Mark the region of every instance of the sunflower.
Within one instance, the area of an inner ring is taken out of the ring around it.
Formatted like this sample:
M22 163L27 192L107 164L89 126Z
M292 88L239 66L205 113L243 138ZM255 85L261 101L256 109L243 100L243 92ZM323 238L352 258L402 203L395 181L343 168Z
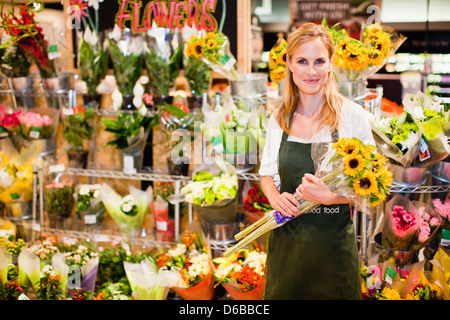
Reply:
M354 152L353 152L345 157L344 156L344 161L345 173L346 175L354 177L358 176L361 171L365 168L365 160L361 155Z
M344 137L334 144L333 144L332 148L336 149L336 150L340 155L345 157L353 153L353 152L358 153L361 145L359 141L351 138Z
M286 49L283 49L283 50L279 52L276 58L276 60L277 64L282 65L286 65Z
M212 50L216 48L217 46L217 41L213 38L209 38L211 39L207 39L206 42L207 49Z
M383 155L377 152L375 154L374 152L371 160L370 158L372 164L375 168L379 168L384 167L384 166L387 162L387 158L383 156Z
M353 187L356 193L363 196L373 194L378 194L379 190L378 189L378 183L376 177L376 175L370 170L365 170L362 176L353 180Z
M279 82L285 78L286 74L286 68L281 66L280 66L270 72L270 79L274 82Z
M334 61L334 64L345 69L351 69L360 70L366 67L368 63L368 51L366 47L361 44L358 40L351 38L342 38L337 41L336 53Z
M192 44L191 52L193 56L197 58L201 57L204 53L204 43L202 39L199 39L193 43Z

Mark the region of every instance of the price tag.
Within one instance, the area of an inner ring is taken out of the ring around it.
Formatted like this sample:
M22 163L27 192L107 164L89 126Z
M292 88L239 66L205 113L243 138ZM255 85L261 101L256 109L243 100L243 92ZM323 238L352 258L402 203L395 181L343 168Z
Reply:
M63 237L62 239L62 243L68 245L75 245L77 242L77 240L73 238L67 237Z
M222 138L222 137L220 134L211 138L211 142L215 151L218 153L222 153L224 150Z
M167 231L168 227L167 229L167 222L163 221L156 221L156 229L160 231Z
M442 231L441 242L440 242L443 247L447 247L450 246L450 230L444 229Z
M95 224L97 223L96 216L94 215L86 215L85 214L84 219L85 224Z
M54 173L63 172L65 169L65 165L63 164L59 164L57 165L51 165L49 168L49 173Z
M236 62L236 59L231 57L227 55L224 55L218 60L224 65L223 68L228 71L231 70L231 69Z
M61 57L61 52L58 52L57 49L57 45L50 45L48 51L48 58L51 60Z
M135 167L134 166L134 159L132 156L124 155L123 162L123 172L129 174L135 174L137 171Z
M30 300L26 295L22 293L23 294L19 295L18 300Z
M74 115L74 109L72 108L63 108L62 111L63 115L68 116Z
M41 227L40 224L33 222L31 225L31 229L34 231L40 232L41 231Z
M40 135L40 128L38 127L32 127L29 134L30 138L37 139L39 139Z
M110 240L108 236L106 235L98 234L94 234L93 237L94 241L97 242L109 242Z
M431 156L429 149L428 143L425 137L423 135L421 139L419 142L419 157L420 161L423 161L430 158Z
M398 272L390 266L388 266L385 271L385 276L384 281L389 282L387 283L392 284L393 280L397 274Z

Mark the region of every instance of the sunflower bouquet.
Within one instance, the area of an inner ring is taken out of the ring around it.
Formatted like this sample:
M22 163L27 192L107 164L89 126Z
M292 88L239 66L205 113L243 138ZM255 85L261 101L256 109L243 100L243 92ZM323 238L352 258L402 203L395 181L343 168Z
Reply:
M236 60L233 56L229 48L230 44L227 36L220 32L209 32L204 36L200 36L196 35L192 36L186 44L186 54L188 58L192 56L201 59L205 63L213 70L225 76L229 81L235 81L239 79L239 76L235 68Z
M285 78L287 65L286 58L286 49L287 43L285 39L280 35L276 43L271 49L269 53L269 64L270 78L272 82L279 83Z
M325 18L321 23L329 32L333 39L335 45L334 66L334 74L339 85L341 86L345 83L352 82L359 82L365 80L383 67L389 58L400 46L407 38L389 27L383 26L377 23L363 26L360 39L355 39L349 36L345 29L340 29L339 23L329 28ZM362 95L366 92L358 92ZM346 91L344 86L343 90Z
M332 192L338 193L353 199L363 211L367 211L367 206L374 207L378 205L386 199L392 180L392 174L385 166L387 159L376 151L376 147L371 145L364 145L358 138L348 138L344 137L339 139L329 150L318 157L318 169L315 174L329 187ZM274 210L267 213L260 219L242 231L235 235L235 239L239 241L236 245L225 251L224 256L228 257L267 232L281 226L295 217L288 217ZM300 212L297 216L303 214L309 213L321 204L299 199L300 205Z

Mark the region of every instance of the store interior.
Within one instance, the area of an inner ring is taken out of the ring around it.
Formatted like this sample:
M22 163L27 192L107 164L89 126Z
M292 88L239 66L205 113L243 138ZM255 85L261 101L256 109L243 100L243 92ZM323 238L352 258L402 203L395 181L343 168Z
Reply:
M377 25L390 42L381 60L369 55L367 67L344 67L335 63L335 74L340 92L366 111L380 153L392 178L376 205L369 205L368 198L352 207L352 216L361 267L362 300L450 300L450 15L449 0L344 0L340 1L264 0L117 1L107 0L14 0L1 3L0 88L0 299L11 300L263 300L266 254L269 236L276 215L261 187L259 172L269 118L282 102L286 71L285 48L289 35L308 21L325 25L332 35L333 25L346 35L332 38L338 50L340 41L355 40L369 52L371 44L366 43L368 26ZM402 236L389 234L391 217L400 205L418 220L415 229ZM440 224L432 226L425 242L417 240L424 210ZM434 126L424 124L409 110L433 108ZM389 123L398 130L413 130L397 142L382 124ZM248 274L223 270L236 263L240 268L254 266ZM191 277L188 269L192 264L203 270ZM391 269L395 271L390 280L385 279ZM30 114L41 123L31 124Z

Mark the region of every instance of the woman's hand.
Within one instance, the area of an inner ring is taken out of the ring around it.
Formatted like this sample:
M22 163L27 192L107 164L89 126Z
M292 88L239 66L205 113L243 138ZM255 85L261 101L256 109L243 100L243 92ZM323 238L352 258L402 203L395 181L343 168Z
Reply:
M304 174L306 175L302 178L302 182L296 190L296 195L302 199L326 205L345 203L349 203L348 202L347 198L333 193L323 181L315 176L310 174Z
M294 195L287 192L283 192L285 193L280 194L274 199L270 202L273 208L277 211L288 217L295 216L299 213L299 211L298 207L300 204Z

